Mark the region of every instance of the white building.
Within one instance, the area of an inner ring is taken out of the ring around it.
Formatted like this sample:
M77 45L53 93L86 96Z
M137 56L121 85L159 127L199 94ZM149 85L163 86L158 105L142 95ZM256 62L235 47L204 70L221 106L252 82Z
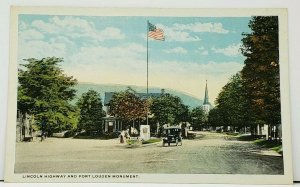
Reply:
M212 106L209 101L208 92L207 81L206 79L206 83L205 92L204 101L202 107L203 110L205 114L208 114L209 112L212 108Z

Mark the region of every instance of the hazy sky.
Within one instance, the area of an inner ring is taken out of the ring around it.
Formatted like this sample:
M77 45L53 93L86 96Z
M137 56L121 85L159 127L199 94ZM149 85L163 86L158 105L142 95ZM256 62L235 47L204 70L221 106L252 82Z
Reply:
M249 17L237 18L175 17L105 17L65 16L19 15L19 42L18 55L19 63L23 63L22 59L26 58L63 57L64 61L61 65L66 74L74 76L80 82L105 83L146 86L146 38L147 20L165 31L165 41L149 40L149 86L165 88L170 88L188 93L203 100L204 94L205 81L207 78L210 102L213 103L221 89L228 81L231 76L242 69L244 59L239 50L243 32L250 33L248 26Z

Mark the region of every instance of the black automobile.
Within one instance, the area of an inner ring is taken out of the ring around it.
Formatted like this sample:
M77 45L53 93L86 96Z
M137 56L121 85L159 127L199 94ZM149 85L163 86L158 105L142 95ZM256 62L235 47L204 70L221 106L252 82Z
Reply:
M166 143L167 143L169 147L171 143L175 143L177 147L179 145L183 146L182 145L182 143L181 128L179 127L168 127L164 129L164 136L163 141L163 145L164 147Z

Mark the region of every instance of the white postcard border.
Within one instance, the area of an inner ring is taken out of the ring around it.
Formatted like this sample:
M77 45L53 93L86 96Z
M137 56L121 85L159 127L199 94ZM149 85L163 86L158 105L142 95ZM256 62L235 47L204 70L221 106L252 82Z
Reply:
M291 184L293 180L292 171L292 167L290 113L290 101L288 71L288 60L287 17L287 9L165 9L143 8L78 8L56 7L11 7L11 14L10 59L9 69L8 108L7 131L5 178L5 182L134 182L141 182L146 183L150 182L163 183L225 183L248 184ZM64 15L106 16L166 16L189 17L197 16L216 17L234 17L253 16L257 15L262 16L274 15L279 17L280 64L281 103L281 109L283 129L284 175L262 175L212 174L158 174L110 173L106 174L97 173L83 174L75 173L68 174L66 173L52 173L42 174L38 173L14 174L16 134L17 86L17 60L18 38L18 14ZM79 175L107 175L112 177L104 178L79 178ZM43 177L46 175L52 176L63 175L76 175L76 178L67 177L65 178L55 178ZM126 176L123 178L112 178L113 175ZM135 175L135 178L128 177L125 175ZM27 177L23 175L31 175L36 178Z

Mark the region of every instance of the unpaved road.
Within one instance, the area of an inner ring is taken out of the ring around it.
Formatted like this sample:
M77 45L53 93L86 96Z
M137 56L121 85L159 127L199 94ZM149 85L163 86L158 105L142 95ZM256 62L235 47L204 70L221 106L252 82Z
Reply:
M250 142L232 140L227 139L225 135L215 133L203 132L199 132L196 139L192 140L183 140L183 146L178 146L162 147L161 143L137 148L128 148L123 144L119 144L118 139L108 140L97 140L75 139L70 138L66 139L49 138L44 142L17 143L16 150L16 158L15 173L22 173L102 173L165 173L198 174L283 174L283 161L282 157L274 152L262 149Z

